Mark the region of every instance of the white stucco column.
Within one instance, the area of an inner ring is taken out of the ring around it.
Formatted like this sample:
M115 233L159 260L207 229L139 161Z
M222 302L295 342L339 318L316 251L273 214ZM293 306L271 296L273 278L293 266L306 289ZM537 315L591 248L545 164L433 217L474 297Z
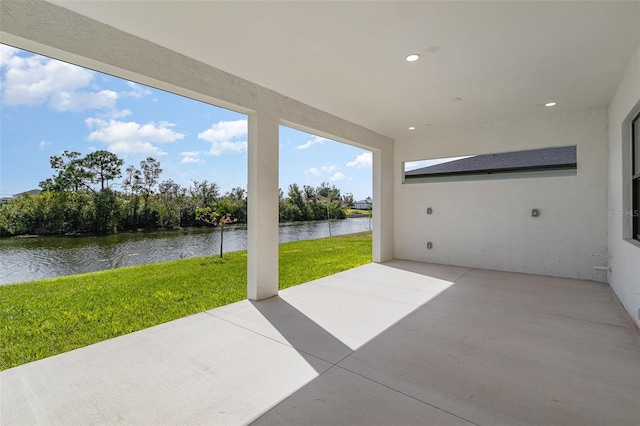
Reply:
M394 154L393 146L389 145L379 150L373 150L373 254L373 262L384 262L393 259L394 255Z
M278 256L279 194L278 190L279 168L279 120L267 112L257 112L248 116L248 257L248 272L247 295L250 300L259 300L278 295Z

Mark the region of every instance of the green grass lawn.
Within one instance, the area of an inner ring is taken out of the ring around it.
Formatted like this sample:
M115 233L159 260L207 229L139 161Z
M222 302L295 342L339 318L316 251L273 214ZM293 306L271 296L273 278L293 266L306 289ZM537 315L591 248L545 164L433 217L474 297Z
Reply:
M363 210L351 209L347 209L346 208L345 213L347 216L354 215L365 215L369 216L372 215L372 211L370 210Z
M213 256L194 258L49 279L11 285L0 286L0 370L6 369L189 315L245 299L247 251L226 253L223 259ZM301 241L281 244L279 250L280 289L286 288L371 262L371 233L363 233L322 239Z

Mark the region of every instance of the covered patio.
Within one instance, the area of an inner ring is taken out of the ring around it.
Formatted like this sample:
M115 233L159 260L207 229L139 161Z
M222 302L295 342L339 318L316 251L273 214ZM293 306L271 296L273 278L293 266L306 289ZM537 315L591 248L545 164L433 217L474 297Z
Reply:
M640 386L640 238L636 232L640 193L634 193L640 153L632 128L640 112L640 2L596 2L111 2L4 0L0 4L0 42L248 114L248 300L8 370L0 373L0 423L5 424L201 424L638 424ZM282 291L278 289L279 128L283 125L372 151L373 264ZM404 181L407 162L575 146L575 167L567 174L540 173L412 183ZM404 60L415 53L419 61Z
M272 424L277 425L504 424L636 425L640 414L637 397L640 392L640 343L638 333L608 286L595 282L402 261L374 263L279 292L280 296L257 302L240 302L1 372L1 424Z

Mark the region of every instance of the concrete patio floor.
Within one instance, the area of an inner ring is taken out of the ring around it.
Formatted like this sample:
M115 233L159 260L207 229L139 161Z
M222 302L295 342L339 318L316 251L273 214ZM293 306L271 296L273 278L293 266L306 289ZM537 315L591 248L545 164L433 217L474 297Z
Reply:
M279 292L281 296L258 302L240 302L1 372L0 377L0 424L201 424L312 425L515 424L636 425L640 423L640 335L607 285L594 282L399 261L371 264Z

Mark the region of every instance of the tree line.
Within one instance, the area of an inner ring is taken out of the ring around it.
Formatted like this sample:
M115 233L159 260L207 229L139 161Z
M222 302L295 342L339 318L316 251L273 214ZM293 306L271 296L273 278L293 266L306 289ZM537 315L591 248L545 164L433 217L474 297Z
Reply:
M53 176L39 183L42 192L38 195L24 194L0 205L0 236L95 233L99 234L125 231L163 229L198 226L217 226L229 223L247 223L247 196L244 188L236 187L223 194L216 182L193 180L187 188L170 179L161 181L162 168L160 162L150 156L137 166L129 165L121 172L125 162L109 151L99 150L83 156L78 152L64 151L63 155L50 157L50 164L54 172ZM323 182L317 187L290 185L286 195L280 189L280 221L287 221L340 219L345 217L345 208L353 205L353 197L349 193L342 197L338 188Z

